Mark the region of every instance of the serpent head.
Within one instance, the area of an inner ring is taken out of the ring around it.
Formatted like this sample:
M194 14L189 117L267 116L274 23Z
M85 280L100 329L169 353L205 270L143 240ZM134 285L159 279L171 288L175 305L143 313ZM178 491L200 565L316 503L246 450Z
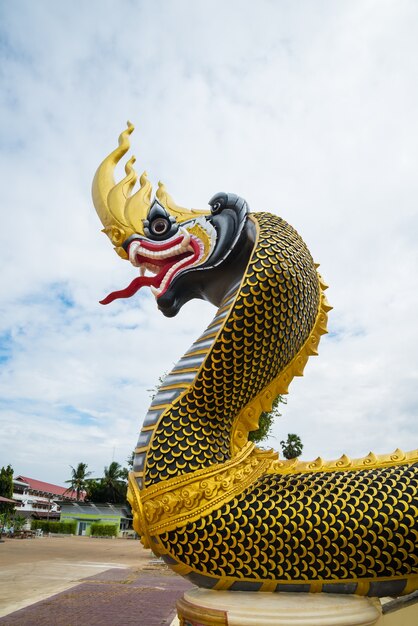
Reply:
M246 201L234 194L218 193L209 202L210 210L204 211L190 210L177 206L161 182L155 197L151 202L151 187L145 172L140 178L140 189L131 195L137 176L133 167L134 156L125 165L126 177L116 185L113 179L113 171L116 164L130 147L128 137L134 127L128 123L128 128L120 135L118 147L99 166L93 182L93 201L104 226L104 231L115 245L116 250L121 257L129 260L140 272L127 288L109 294L101 303L106 305L116 299L131 297L143 286L149 286L154 295L159 309L168 317L174 316L186 302L193 298L201 298L218 305L231 284L242 276L250 254L254 237L252 223L247 219L248 207Z

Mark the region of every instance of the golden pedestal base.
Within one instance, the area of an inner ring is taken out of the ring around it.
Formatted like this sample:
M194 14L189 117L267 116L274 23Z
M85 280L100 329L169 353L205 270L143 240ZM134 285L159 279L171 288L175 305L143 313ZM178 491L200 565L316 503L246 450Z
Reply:
M178 617L180 626L373 626L381 615L380 602L376 599L351 595L290 593L261 593L218 591L199 589L194 589L185 593L183 598L177 602Z

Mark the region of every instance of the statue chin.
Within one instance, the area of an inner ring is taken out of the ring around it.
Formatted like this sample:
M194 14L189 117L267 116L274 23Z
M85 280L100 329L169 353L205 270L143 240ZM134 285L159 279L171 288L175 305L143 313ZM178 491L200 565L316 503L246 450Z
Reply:
M182 307L190 298L179 298L172 288L169 288L163 295L159 297L157 301L158 309L162 312L164 316L170 318L176 316L179 312Z

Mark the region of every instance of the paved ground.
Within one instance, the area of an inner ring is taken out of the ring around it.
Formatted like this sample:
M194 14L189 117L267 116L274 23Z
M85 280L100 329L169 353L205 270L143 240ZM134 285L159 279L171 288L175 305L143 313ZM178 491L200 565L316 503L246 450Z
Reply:
M176 614L175 607L176 601L190 585L182 578L171 573L158 571L140 571L136 573L129 569L111 569L105 572L86 579L80 584L68 590L0 618L0 626L118 626L122 625L149 626L170 626Z
M121 624L134 624L138 626L169 626L175 615L175 602L191 585L158 562L150 551L144 550L138 541L115 539L96 539L85 537L23 539L10 539L0 544L0 625L32 626L40 624L46 626L115 626Z

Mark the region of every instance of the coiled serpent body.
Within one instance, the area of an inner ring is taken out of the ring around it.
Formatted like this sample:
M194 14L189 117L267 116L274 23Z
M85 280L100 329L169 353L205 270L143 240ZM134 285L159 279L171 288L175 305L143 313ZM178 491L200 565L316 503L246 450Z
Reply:
M151 187L145 173L139 178L141 188L132 194L137 178L133 156L125 165L126 178L116 184L112 175L116 164L128 150L132 124L120 134L118 147L103 160L93 180L93 201L105 231L119 256L130 261L141 272L127 288L108 295L102 303L133 296L142 286L151 287L159 309L168 317L175 315L190 298L204 298L219 307L213 321L165 378L145 417L136 448L134 466L129 478L128 496L134 513L134 525L143 542L175 570L203 587L228 590L330 592L378 596L406 594L418 589L418 450L408 453L397 450L391 454L351 460L344 455L336 461L280 461L272 451L260 450L247 440L249 432L257 428L260 412L270 410L276 395L286 393L293 376L301 376L309 356L316 354L320 336L325 333L329 307L323 292L325 287L308 250L296 231L279 217L265 213L250 214L246 201L234 194L219 193L210 200L210 211L201 212L177 206L161 182L152 202Z
M300 374L309 355L315 353L320 334L325 331L328 306L322 292L321 283L308 250L296 232L280 218L267 214L252 215L258 231L254 251L240 285L231 286L213 321L166 378L150 408L138 444L135 471L131 479L131 500L136 516L136 528L156 554L160 554L171 567L200 586L219 589L263 591L325 591L377 595L400 594L416 589L418 572L416 506L418 467L411 455L361 459L358 463L340 459L339 465L279 463L271 453L263 453L244 443L255 416L280 392L285 392L293 375Z

